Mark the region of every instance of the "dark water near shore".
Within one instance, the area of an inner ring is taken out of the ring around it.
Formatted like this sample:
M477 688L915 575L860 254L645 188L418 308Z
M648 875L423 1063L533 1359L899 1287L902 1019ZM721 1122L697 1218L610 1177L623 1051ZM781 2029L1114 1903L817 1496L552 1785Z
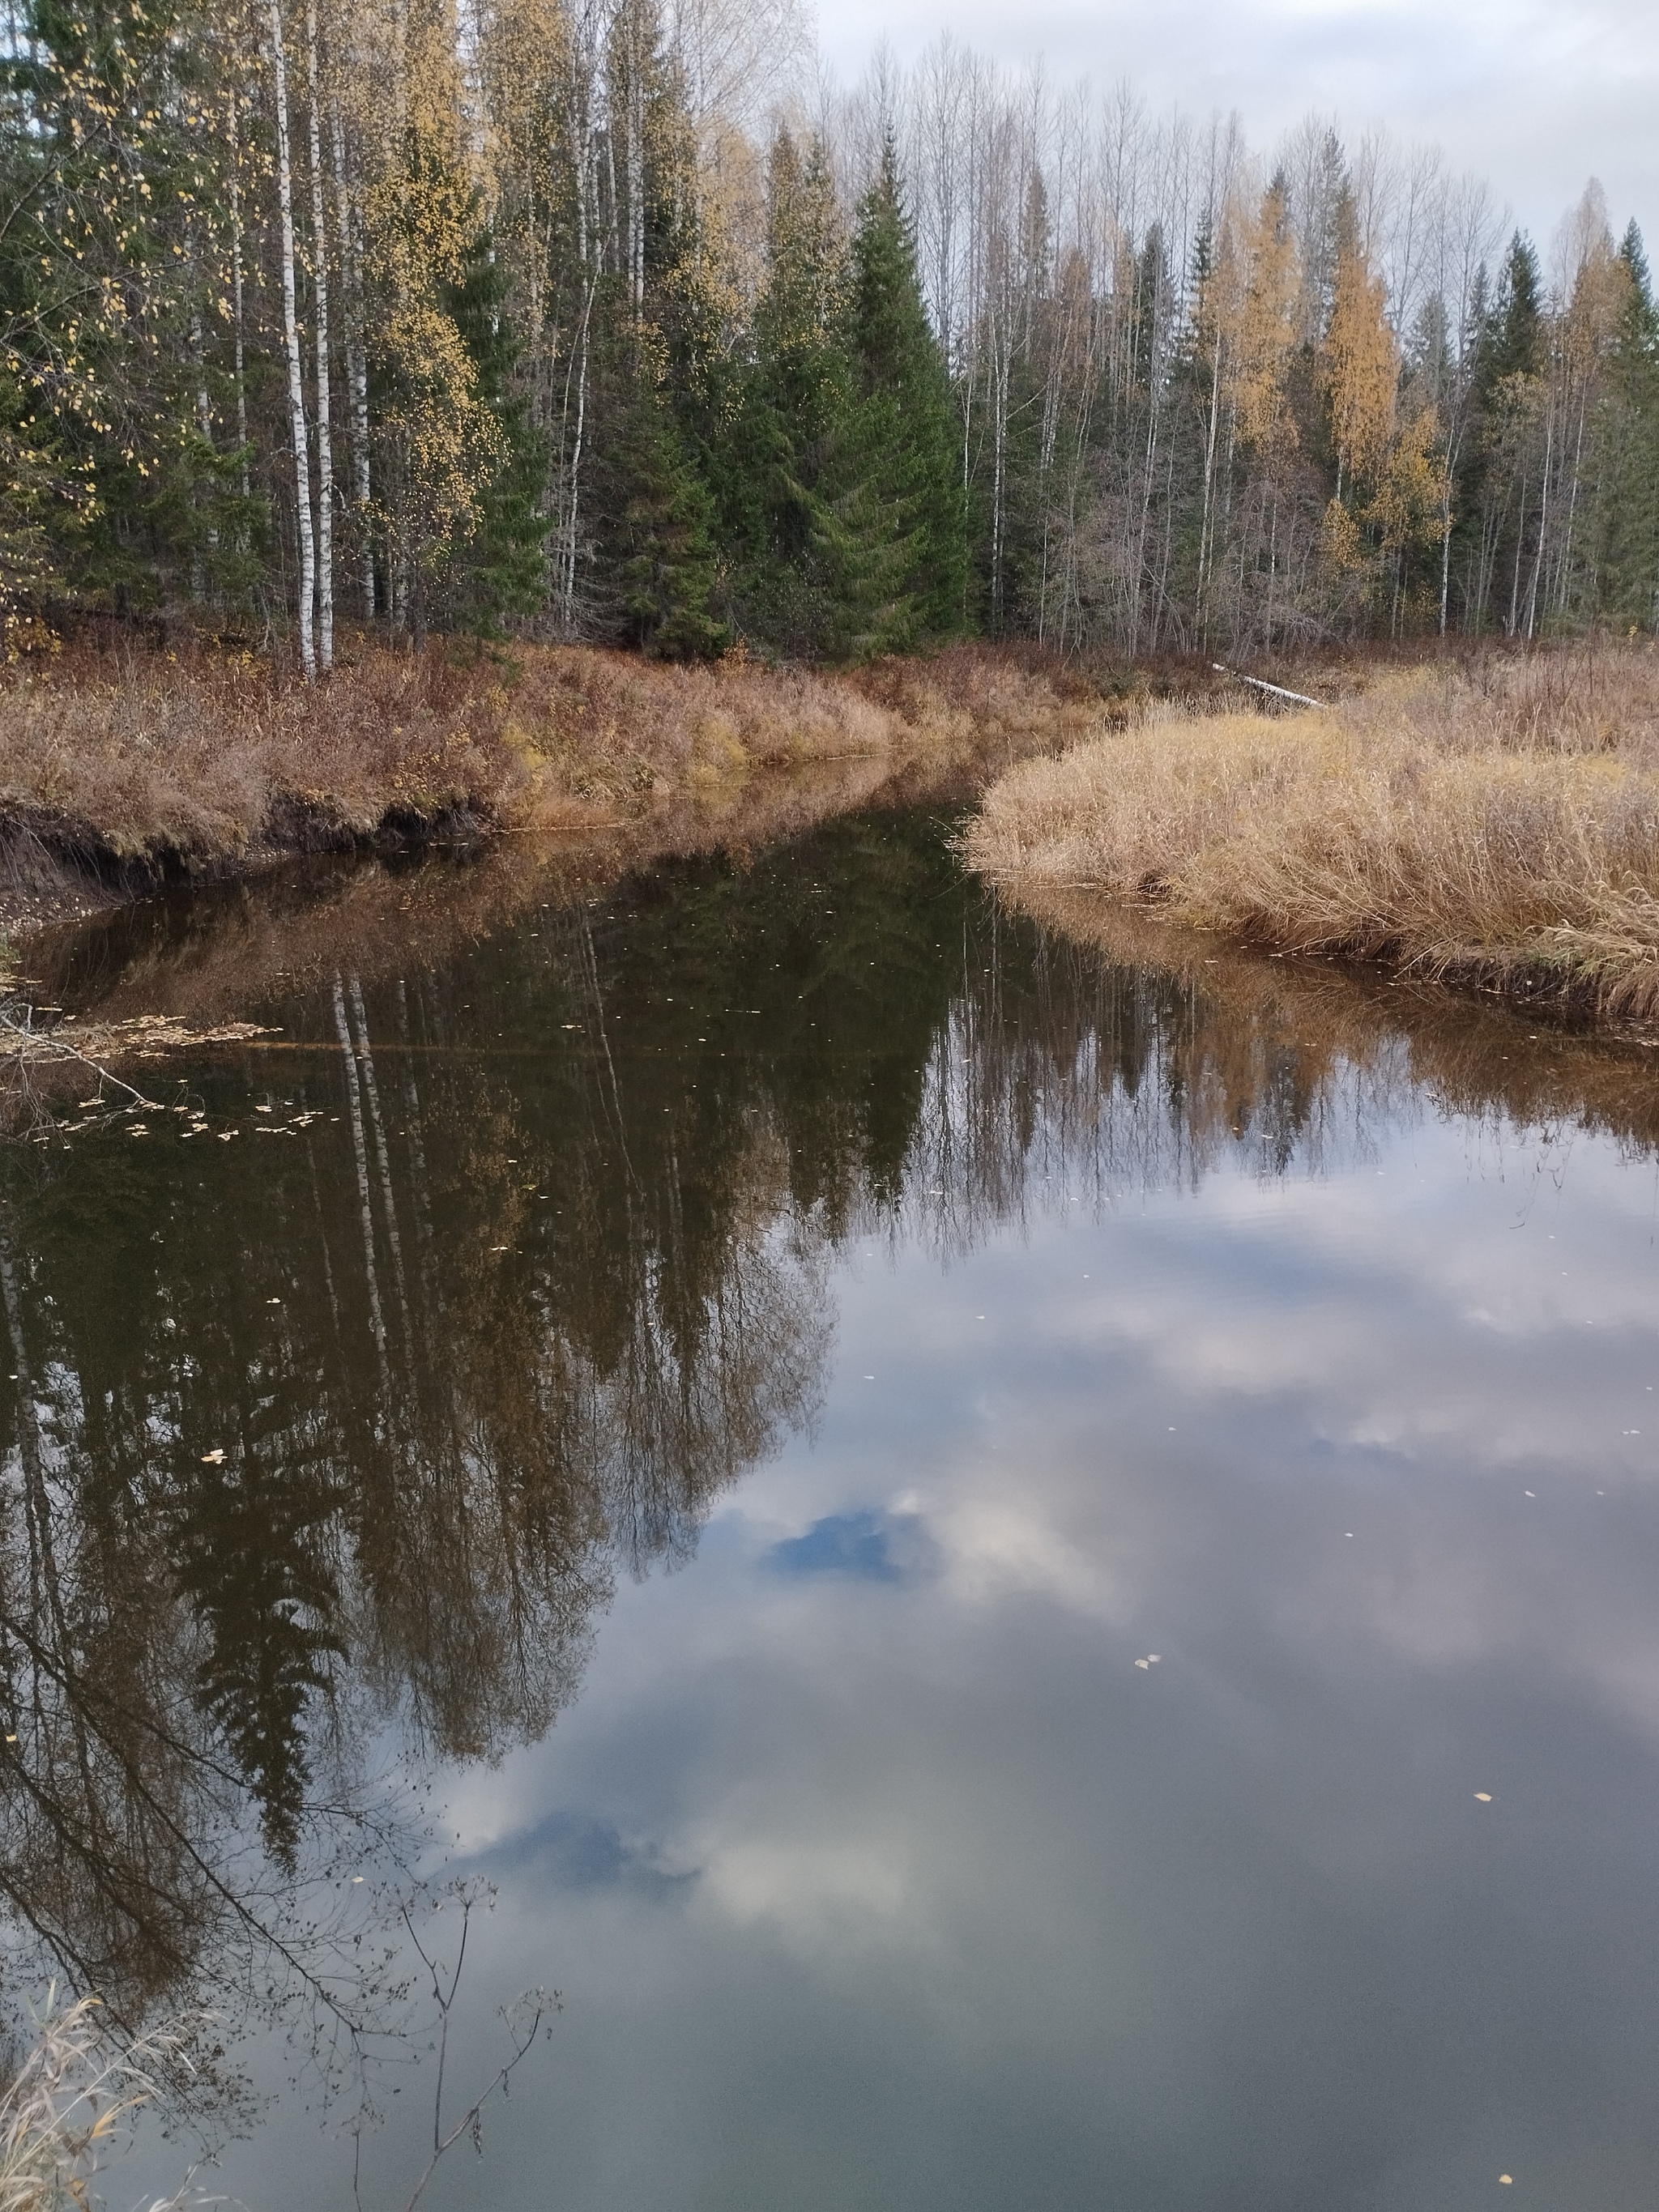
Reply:
M673 863L607 885L518 860L510 898L460 877L442 928L399 886L237 964L258 900L149 910L57 947L48 985L71 1008L144 991L281 1026L267 1045L143 1064L155 1110L14 1144L0 1157L6 1734L0 1780L0 1880L19 1927L9 1994L33 1988L40 1942L137 2019L215 1994L257 2096L216 2180L258 2211L350 2203L349 2017L386 2121L364 2151L364 2203L398 2206L421 2166L431 2088L396 1905L424 1877L416 1924L441 1948L457 1923L429 1909L456 1876L495 1887L475 1917L449 2064L468 2094L503 2054L500 2004L540 1983L563 2004L473 2151L451 2151L425 2203L596 2212L1121 2206L1136 2212L1452 2212L1491 2200L1606 2212L1653 2202L1659 2141L1659 1079L1646 1056L1370 981L1120 939L1085 946L1007 913L955 866L936 818L855 818L763 853ZM183 2150L149 2143L111 2201L176 2181Z

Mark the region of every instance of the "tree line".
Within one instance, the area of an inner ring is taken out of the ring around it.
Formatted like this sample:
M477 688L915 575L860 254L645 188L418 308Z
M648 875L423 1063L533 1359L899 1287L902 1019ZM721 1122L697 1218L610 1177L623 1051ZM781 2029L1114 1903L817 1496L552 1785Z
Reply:
M0 576L9 619L57 604L176 616L289 651L309 675L331 665L337 627L418 640L431 630L615 641L674 658L724 652L849 660L975 632L1098 653L1264 652L1334 639L1452 630L1529 638L1596 625L1650 630L1659 612L1659 315L1637 225L1617 240L1593 184L1543 259L1476 179L1315 119L1264 161L1231 123L1152 118L1134 98L1009 79L946 39L907 73L883 64L851 95L815 83L790 0L9 0L0 40Z

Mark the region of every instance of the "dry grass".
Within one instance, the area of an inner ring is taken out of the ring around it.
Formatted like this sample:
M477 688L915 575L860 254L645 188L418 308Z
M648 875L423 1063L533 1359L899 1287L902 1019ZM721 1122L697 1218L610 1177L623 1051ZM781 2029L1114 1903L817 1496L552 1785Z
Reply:
M153 2068L188 2063L183 2033L177 2028L164 2028L128 2049L119 2048L109 2035L96 1998L61 2003L55 1984L35 2024L35 2039L0 2097L0 2212L85 2212L93 2202L92 2185L121 2154L136 2113L157 2094ZM167 2199L153 2199L148 2212L183 2212L183 2208L208 2202L185 2186Z
M1382 672L1324 712L1281 716L1157 709L1056 759L1016 765L991 788L965 842L970 860L1000 879L1093 887L1118 899L1154 902L1170 920L1291 951L1386 959L1428 975L1486 981L1522 993L1552 992L1604 1013L1648 1018L1659 1012L1659 653L1651 647L1597 647Z
M298 805L349 831L371 831L388 816L431 817L463 809L487 820L546 819L586 801L611 809L772 766L866 757L1042 732L1054 742L1085 726L1085 703L1054 675L989 653L959 651L934 661L841 676L768 669L735 657L712 667L672 668L601 650L525 648L510 663L359 647L317 688L278 679L249 656L80 650L23 658L0 672L0 813L78 825L114 855L234 854L280 831L283 810Z

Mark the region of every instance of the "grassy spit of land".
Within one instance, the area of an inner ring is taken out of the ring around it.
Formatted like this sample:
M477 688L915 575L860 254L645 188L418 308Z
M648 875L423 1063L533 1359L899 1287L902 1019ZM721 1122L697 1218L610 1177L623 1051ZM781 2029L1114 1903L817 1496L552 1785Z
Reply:
M1099 694L1052 666L969 647L840 675L771 669L735 656L711 667L671 667L594 649L515 647L511 657L355 646L323 684L279 680L264 661L201 647L140 651L123 641L30 651L0 669L0 927L20 928L150 888L162 875L225 873L282 852L499 830L596 828L693 801L722 803L756 771L995 751L999 757L1079 737L1100 720Z
M1382 960L1427 977L1471 982L1606 1016L1649 1022L1659 1016L1659 653L1652 645L1597 645L1442 660L1419 667L1322 672L1327 710L1272 715L1156 705L1054 757L1015 763L991 786L963 840L969 860L1016 891L1068 885L1152 906L1167 920L1286 951Z

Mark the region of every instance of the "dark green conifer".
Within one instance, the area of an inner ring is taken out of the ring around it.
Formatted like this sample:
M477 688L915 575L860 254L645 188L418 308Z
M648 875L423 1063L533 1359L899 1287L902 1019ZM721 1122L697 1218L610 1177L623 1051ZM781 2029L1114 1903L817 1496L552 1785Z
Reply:
M838 648L854 658L903 649L957 633L963 627L967 577L965 516L956 419L948 377L922 303L912 229L902 204L895 149L885 146L878 177L860 205L853 244L846 327L851 389L846 415L830 443L817 540L834 599Z
M1487 392L1509 376L1537 373L1542 317L1541 280L1536 252L1524 234L1517 231L1512 238L1482 346L1480 380Z
M604 345L595 385L596 411L605 426L592 477L601 627L617 640L666 659L717 655L728 636L711 607L717 577L713 499L690 453L663 390L657 349L649 331L626 327L610 333Z
M769 166L767 284L756 309L754 355L738 440L743 501L732 523L740 547L739 605L745 627L788 653L815 653L829 648L836 627L819 548L826 521L819 486L830 441L848 411L851 383L842 327L847 266L833 188L821 147L814 143L803 155L785 130L775 140Z
M526 399L513 381L520 348L504 310L508 283L488 229L481 226L470 244L459 282L445 288L444 302L477 368L477 395L494 413L500 437L500 453L478 498L478 523L459 562L450 586L451 619L485 637L500 638L512 623L532 616L540 608L546 589L545 542L550 525L542 506L549 459L548 441L531 422Z
M1601 528L1597 566L1601 612L1620 628L1659 626L1659 319L1641 233L1632 221L1618 252L1626 289L1595 422L1595 458Z

